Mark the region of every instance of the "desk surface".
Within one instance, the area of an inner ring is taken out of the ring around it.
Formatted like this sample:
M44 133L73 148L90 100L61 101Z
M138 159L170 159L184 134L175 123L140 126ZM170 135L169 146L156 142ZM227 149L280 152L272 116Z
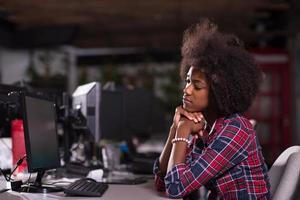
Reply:
M22 199L29 200L27 199L34 200L41 200L39 199L48 200L54 200L77 199L88 200L92 199L113 200L164 200L169 199L162 193L156 192L155 188L154 190L153 180L148 180L148 182L143 184L135 185L109 185L108 189L101 198L97 197L66 197L63 192L43 194L31 193L20 193L12 191L5 192L0 194L0 199L7 200L24 200Z

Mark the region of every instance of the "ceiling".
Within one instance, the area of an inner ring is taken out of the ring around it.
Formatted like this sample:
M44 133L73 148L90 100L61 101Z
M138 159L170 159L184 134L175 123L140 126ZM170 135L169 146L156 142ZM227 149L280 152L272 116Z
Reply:
M253 0L249 1L231 0L214 1L210 0L153 0L149 1L139 0L30 0L23 1L17 0L0 0L0 44L13 47L29 47L66 44L70 44L80 47L140 47L160 49L168 49L177 48L181 41L183 30L191 24L196 22L203 16L211 18L216 21L223 30L233 32L237 34L244 39L251 41L256 39L260 29L255 25L259 19L268 19L271 11L287 12L290 8L290 4L283 0ZM281 30L272 34L285 34Z

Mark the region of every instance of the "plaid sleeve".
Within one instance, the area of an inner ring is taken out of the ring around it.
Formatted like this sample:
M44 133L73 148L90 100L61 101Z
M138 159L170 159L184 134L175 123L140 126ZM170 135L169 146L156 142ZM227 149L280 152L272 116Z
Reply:
M154 180L155 188L159 191L165 191L165 187L164 178L165 174L162 174L162 173L159 168L159 158L157 158L154 164L153 171L154 176L155 174L155 180L154 178L155 182Z
M167 174L165 178L165 182L166 192L170 197L175 198L181 198L193 191L200 188L200 186L206 183L213 178L224 172L233 166L239 163L247 158L248 154L246 150L249 143L249 137L248 133L244 131L239 123L233 122L228 124L223 128L219 132L217 137L208 147L204 149L202 153L189 164L178 164L173 167Z
M165 191L165 184L164 179L166 174L161 172L159 166L159 158L157 158L154 163L153 170L153 174L155 175L155 179L154 180L155 186L158 191ZM187 152L186 163L190 163L192 159L190 152L191 152L193 147L192 143L196 142L194 137L193 140L189 147L187 148Z

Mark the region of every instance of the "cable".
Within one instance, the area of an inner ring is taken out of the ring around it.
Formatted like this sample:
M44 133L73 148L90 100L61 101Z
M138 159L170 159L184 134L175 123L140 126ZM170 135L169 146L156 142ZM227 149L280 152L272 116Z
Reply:
M23 157L18 160L16 165L12 172L10 173L9 177L6 176L1 168L0 169L1 172L5 178L7 182L10 182L11 186L11 190L15 191L19 191L21 187L22 183L21 179L16 181L11 178L12 175L15 171L23 162L26 157L26 155L23 156ZM3 191L2 189L0 193L7 191L9 189L4 189Z
M9 179L10 182L12 179L11 177L12 175L16 170L23 162L26 157L26 155L23 156L23 157L18 160L15 167L11 173L10 174L8 179Z

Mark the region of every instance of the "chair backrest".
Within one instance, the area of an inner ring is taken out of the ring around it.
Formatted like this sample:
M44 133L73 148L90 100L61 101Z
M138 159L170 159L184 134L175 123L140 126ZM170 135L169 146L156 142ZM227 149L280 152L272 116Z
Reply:
M282 200L286 199L288 200L293 199L296 194L299 180L300 180L300 146L292 146L284 151L276 160L270 169L268 175L269 173L271 188L271 195L274 200L278 199Z

